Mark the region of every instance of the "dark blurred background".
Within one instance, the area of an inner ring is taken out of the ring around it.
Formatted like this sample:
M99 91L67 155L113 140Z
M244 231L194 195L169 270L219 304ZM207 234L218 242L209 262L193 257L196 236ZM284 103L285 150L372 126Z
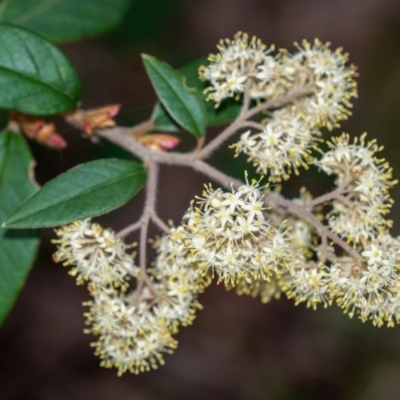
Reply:
M394 400L400 398L400 328L376 328L348 318L336 307L312 311L284 299L263 306L258 299L239 297L220 286L212 285L200 299L204 306L193 325L180 331L178 338L180 344L174 355L166 357L166 365L158 370L136 376L117 377L115 371L100 368L89 344L93 338L83 334L84 323L82 302L88 299L85 288L76 286L66 270L50 261L54 247L49 243L53 232L43 230L40 254L20 298L0 331L0 399L25 400L104 400L207 399L211 400L268 399L280 400L325 399ZM337 133L343 130L357 136L365 131L385 145L384 156L394 168L395 179L400 177L400 0L135 0L122 25L102 38L61 46L78 70L83 84L83 107L88 108L115 102L123 104L118 124L132 124L150 116L155 97L140 60L140 52L152 54L178 67L215 50L216 41L240 30L259 36L265 43L293 49L292 42L317 37L349 52L351 61L359 67L359 99L355 100L354 115ZM37 160L37 180L43 183L76 164L96 158L129 155L107 143L94 145L82 139L78 131L59 125L70 146L60 153L31 144ZM168 168L162 171L159 204L159 211L165 219L172 218L177 224L193 195L200 192L204 181L202 177L184 169ZM140 194L126 206L99 219L101 223L118 230L140 214L142 198ZM284 185L285 193L294 197L302 184L316 193L322 193L329 188L329 182L312 170L300 178L295 178ZM219 152L211 162L228 172L240 176L244 165L234 161L230 150ZM392 217L395 223L393 234L400 234L400 209L395 205ZM399 203L400 190L400 185L392 191L394 197Z

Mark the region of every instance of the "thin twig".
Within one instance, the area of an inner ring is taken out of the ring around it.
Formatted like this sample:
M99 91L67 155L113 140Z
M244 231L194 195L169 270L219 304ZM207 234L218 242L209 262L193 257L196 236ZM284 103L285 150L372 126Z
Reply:
M334 190L330 192L315 198L309 202L308 203L309 206L314 206L336 199L346 192L347 186L348 188L348 183L341 185Z
M146 219L143 224L140 231L139 254L139 262L140 274L139 276L136 290L139 296L142 289L147 276L146 267L147 240L148 228L149 221L150 220Z
M184 154L175 152L168 152L154 151L142 145L131 137L132 133L132 128L116 127L105 129L100 129L96 131L96 135L105 138L118 145L126 149L144 161L151 160L154 162L175 165L181 165L190 166L194 160L203 160L208 157L223 143L227 140L242 127L246 120L258 113L267 109L280 106L289 103L299 97L310 93L310 88L304 88L292 92L287 95L261 104L247 111L244 115L237 118L214 139L211 141L199 151ZM147 121L146 124L152 123Z
M244 116L245 119L248 119L262 111L269 110L267 109L280 107L293 101L300 97L307 95L311 93L310 87L305 87L303 88L294 90L286 95L275 99L272 99L266 102L261 103L257 106L250 109Z
M138 221L131 225L118 232L117 237L123 237L136 230L140 228L142 233L142 228L147 224L148 225L149 221L155 213L155 207L157 187L158 173L158 165L155 163L149 163L148 168L148 179L146 185L147 190L146 195L146 200L142 215L141 216Z
M143 221L143 214L139 219L138 221L133 224L128 226L116 234L117 237L124 237L133 232L137 230L142 227Z
M248 83L247 81L246 86L244 93L243 100L243 104L241 109L240 116L242 116L246 114L249 109L250 105L251 98L250 93L251 83L248 79Z
M265 199L266 203L272 204L285 207L296 213L310 222L318 232L321 236L324 235L335 243L356 260L360 258L359 253L348 244L331 231L318 220L307 208L308 204L300 204L295 202L273 194L268 194Z
M248 120L243 123L243 127L247 127L252 128L263 131L265 128L266 127L262 124L254 121Z
M244 184L239 180L229 176L203 161L198 161L192 164L193 169L212 179L213 180L226 188L232 187L237 188Z
M320 260L321 264L324 264L327 258L328 252L328 242L326 234L322 234L321 237L321 245Z
M144 210L150 215L155 212L156 199L159 170L158 164L153 162L149 162L147 166L148 176L146 187L147 193Z
M170 231L170 229L167 224L163 221L162 220L158 215L159 214L154 213L151 217L151 219L160 229L166 233L169 233Z
M144 209L142 216L138 222L140 222L139 260L139 264L140 272L137 284L135 299L139 297L145 283L147 286L151 286L151 282L147 275L146 268L147 243L148 237L148 231L149 223L155 214L156 195L159 169L158 163L148 162L147 166L148 176L146 187L146 197ZM135 224L130 227L128 227L124 230L129 232Z
M223 143L227 140L235 133L241 128L243 121L242 117L239 117L230 125L215 138L206 145L201 151L197 152L197 159L204 159L208 157Z

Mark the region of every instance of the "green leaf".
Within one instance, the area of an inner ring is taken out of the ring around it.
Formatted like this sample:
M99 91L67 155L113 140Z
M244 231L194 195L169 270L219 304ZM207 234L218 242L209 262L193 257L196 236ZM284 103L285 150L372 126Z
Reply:
M163 105L157 102L153 110L152 116L151 118L153 122L154 127L159 129L165 132L177 132L181 129L179 125L174 121L167 111Z
M162 104L168 112L168 113L177 124L197 137L204 136L206 128L206 119L204 105L200 93L195 89L190 88L186 85L185 76L180 72L174 69L167 64L151 56L143 55L143 60L147 73L158 96Z
M224 100L218 108L214 108L215 104L213 101L206 101L204 91L209 85L209 83L201 81L198 77L198 70L201 65L207 65L208 61L207 58L202 58L184 66L179 70L184 74L188 86L196 88L201 95L205 105L207 122L207 126L222 124L231 121L236 118L240 111L241 104L233 99ZM179 125L174 122L173 118L169 115L167 110L158 103L157 103L153 111L152 118L155 127L161 130L171 132L175 132L179 130Z
M130 0L3 0L0 6L0 21L12 23L26 28L36 32L44 36L53 41L58 42L70 41L97 36L109 30L119 23L127 10L132 1Z
M12 231L0 228L0 324L4 319L15 301L24 283L35 258L39 242L35 231L16 230ZM20 135L10 132L0 133L0 215L1 221L30 195L37 190L29 177L29 171L33 162L33 158L25 141Z
M121 206L134 196L144 183L146 179L146 174L144 169L140 164L130 161L118 159L102 159L79 165L60 175L43 186L39 191L29 198L6 219L3 226L10 228L27 228L50 227L61 225L74 221L103 214Z
M37 35L18 27L0 23L0 88L4 88L0 92L0 108L16 110L26 114L43 115L48 115L65 112L76 107L81 93L80 83L77 74L68 60L54 45Z

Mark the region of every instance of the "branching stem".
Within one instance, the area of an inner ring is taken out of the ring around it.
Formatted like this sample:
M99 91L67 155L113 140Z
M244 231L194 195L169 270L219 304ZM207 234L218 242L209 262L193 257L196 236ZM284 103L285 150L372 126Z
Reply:
M346 183L341 185L334 190L330 192L320 196L308 202L308 205L312 207L321 204L325 203L334 199L336 199L340 196L348 192L347 187L348 189L348 183Z
M147 121L136 128L115 127L110 129L97 130L96 134L124 148L142 160L148 171L146 198L143 214L138 221L119 232L119 236L124 236L140 228L140 275L138 285L139 293L144 285L152 285L146 273L146 255L148 226L152 220L163 232L168 233L170 228L158 217L155 208L159 165L164 164L187 167L201 173L225 188L237 188L243 184L241 181L227 175L204 161L223 143L242 128L264 129L263 125L249 119L261 112L287 104L300 97L308 95L311 91L310 87L305 87L293 91L285 96L268 101L249 109L250 103L249 88L245 92L242 110L238 117L215 138L203 147L204 139L198 140L196 149L190 153L164 152L154 151L140 144L135 138L139 131L146 132L153 126L151 122ZM348 184L343 184L333 191L302 204L271 193L265 196L266 204L283 207L312 224L321 237L321 260L331 259L329 252L328 239L357 261L360 257L359 253L322 223L310 210L313 207L331 200L337 198L348 192Z
M324 235L328 238L332 240L335 244L341 247L344 251L357 260L360 258L359 253L354 249L347 243L340 238L318 220L316 216L311 213L308 209L308 203L302 204L298 203L273 194L268 194L265 199L266 203L284 207L286 208L307 220L311 223L321 236Z

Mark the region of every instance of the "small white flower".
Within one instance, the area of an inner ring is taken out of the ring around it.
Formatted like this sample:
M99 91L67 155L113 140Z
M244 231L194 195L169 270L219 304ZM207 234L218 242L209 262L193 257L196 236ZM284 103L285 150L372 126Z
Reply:
M373 265L382 263L383 259L382 258L383 254L382 250L373 244L372 244L370 248L370 250L367 250L361 253L363 257L367 258L368 260L367 261L368 265Z

